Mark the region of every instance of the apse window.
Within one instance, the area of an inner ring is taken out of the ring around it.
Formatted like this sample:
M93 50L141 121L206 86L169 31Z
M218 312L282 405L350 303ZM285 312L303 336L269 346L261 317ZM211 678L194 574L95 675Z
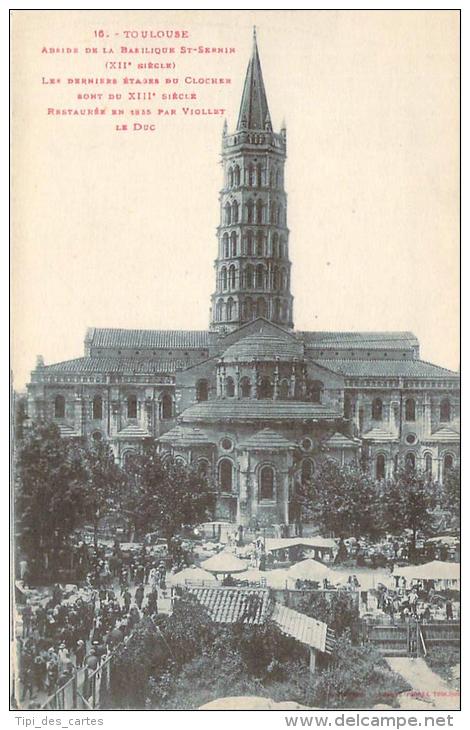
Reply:
M223 438L221 442L221 447L226 451L230 451L233 447L233 443L231 439L229 438Z
M260 471L260 500L273 500L274 496L274 471L272 467L268 466L264 466Z

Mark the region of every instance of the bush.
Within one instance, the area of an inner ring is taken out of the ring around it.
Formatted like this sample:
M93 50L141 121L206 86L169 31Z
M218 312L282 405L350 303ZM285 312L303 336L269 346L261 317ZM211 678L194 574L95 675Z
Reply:
M393 705L396 701L396 695L410 688L408 684L398 675L388 668L383 658L376 650L369 646L354 646L346 634L339 638L329 666L318 676L310 703L316 706L332 708L343 707L357 707L370 708L375 704L382 702Z
M429 647L425 660L429 667L447 681L452 680L452 670L454 666L460 664L460 647L450 645L448 646L441 646Z

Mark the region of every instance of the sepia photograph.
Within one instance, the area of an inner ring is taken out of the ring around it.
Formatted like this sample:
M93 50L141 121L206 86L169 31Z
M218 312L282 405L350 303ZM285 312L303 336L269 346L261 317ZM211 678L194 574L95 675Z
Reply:
M460 709L460 93L460 10L10 10L11 72L11 545L10 708L19 711L185 710L378 711L452 711Z

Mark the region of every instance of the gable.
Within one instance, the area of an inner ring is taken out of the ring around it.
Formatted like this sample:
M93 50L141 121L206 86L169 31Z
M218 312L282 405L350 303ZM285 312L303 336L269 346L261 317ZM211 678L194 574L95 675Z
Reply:
M237 329L220 337L211 347L211 354L214 355L222 353L232 344L250 335L261 333L265 334L269 334L281 339L298 341L295 335L283 328L261 317L243 325Z

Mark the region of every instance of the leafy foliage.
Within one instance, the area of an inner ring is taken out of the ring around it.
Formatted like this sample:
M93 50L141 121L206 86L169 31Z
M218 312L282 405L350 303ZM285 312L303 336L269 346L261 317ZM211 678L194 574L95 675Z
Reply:
M378 491L374 480L357 467L351 466L342 467L336 462L330 459L324 459L310 481L299 485L296 498L300 502L303 519L318 521L325 530L338 536L375 536L381 532L381 526L377 518Z
M382 521L388 530L395 534L399 534L408 528L412 533L411 541L413 552L415 548L418 531L429 532L432 524L431 510L435 504L435 493L434 486L430 484L426 475L414 470L406 469L398 473L394 481L386 484L383 490L380 501Z
M360 619L358 607L355 603L351 594L346 592L337 592L326 595L322 593L314 593L307 597L303 598L298 607L299 612L303 613L327 624L335 633L337 637L342 635L347 631L356 644L359 637L359 623Z
M194 469L190 469L171 458L162 461L154 441L149 441L141 454L133 456L126 464L126 471L134 487L129 495L127 507L129 512L132 512L137 529L142 532L158 530L169 540L185 525L193 525L203 521L209 514L214 504L214 494L205 478Z

